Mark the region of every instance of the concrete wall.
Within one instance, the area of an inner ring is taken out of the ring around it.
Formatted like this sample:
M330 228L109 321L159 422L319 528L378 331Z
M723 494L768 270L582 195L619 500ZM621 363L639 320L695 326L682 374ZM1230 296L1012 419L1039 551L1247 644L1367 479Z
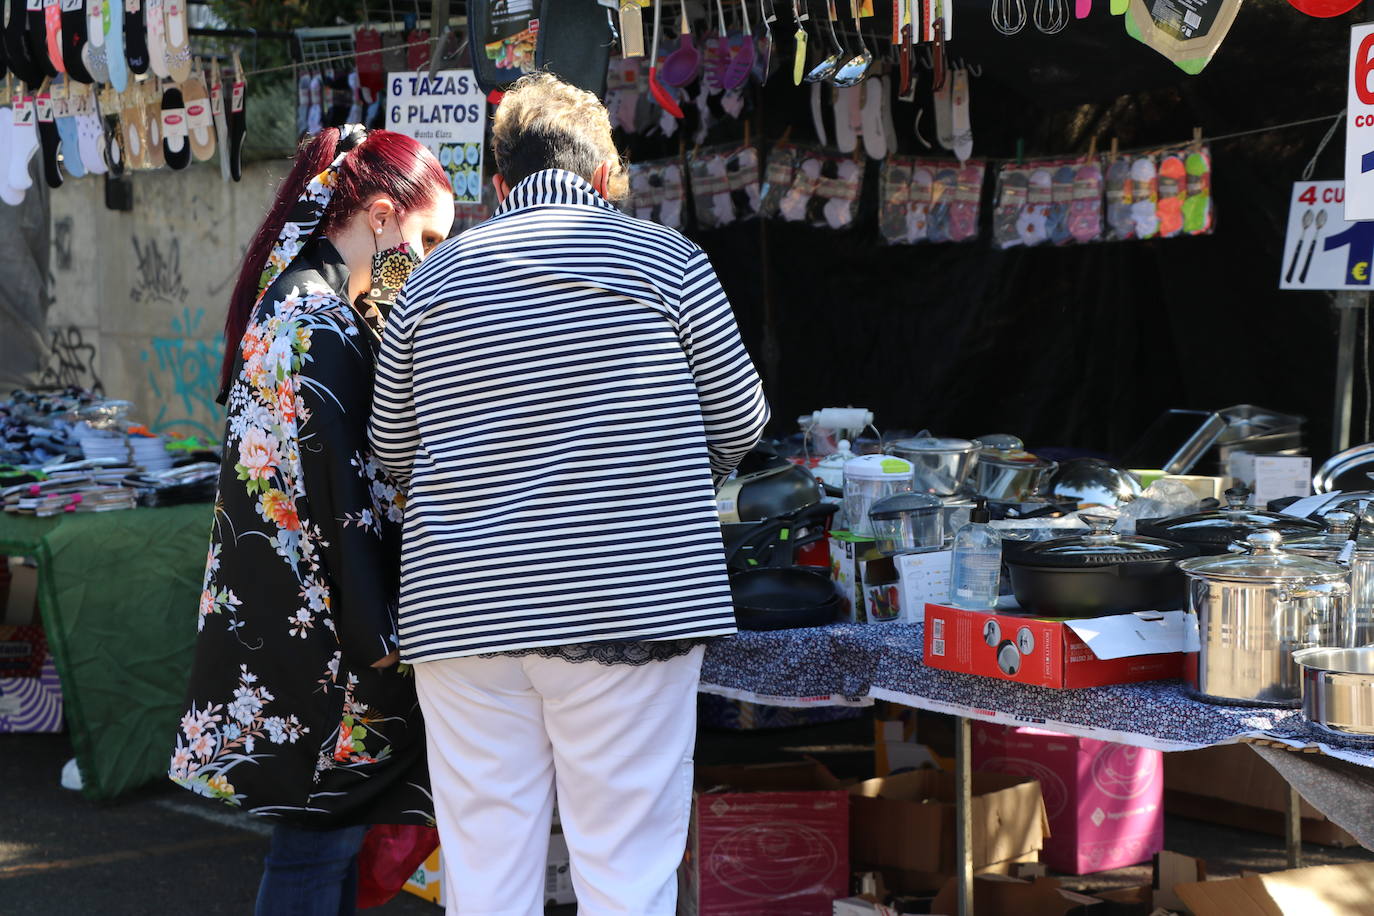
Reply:
M134 206L130 213L106 209L104 179L71 180L51 194L50 303L46 318L44 366L36 383L99 386L107 396L134 401L132 415L155 431L222 438L222 411L215 403L222 350L221 335L227 300L247 239L263 218L287 161L246 164L241 183L223 183L217 164L197 164L183 171L138 172L134 176Z

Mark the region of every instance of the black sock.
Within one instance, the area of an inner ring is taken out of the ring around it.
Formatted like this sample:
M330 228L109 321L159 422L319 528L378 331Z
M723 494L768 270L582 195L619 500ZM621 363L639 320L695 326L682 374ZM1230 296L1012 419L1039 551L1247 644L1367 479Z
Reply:
M27 33L30 58L46 77L56 77L58 73L49 56L47 45L46 18L42 2L37 3L36 8L33 0L27 0Z
M60 146L60 138L55 122L51 97L45 93L35 98L42 165L45 180L49 187L58 189L63 183L61 168L57 159Z
M246 130L246 83L236 76L236 82L232 85L230 104L227 114L229 141L228 159L231 177L236 182L240 180L242 172L241 157Z
M123 133L122 126L117 108L103 114L105 129L105 151L110 177L117 178L123 176L126 170Z
M165 163L174 170L185 169L190 163L192 154L184 98L179 88L171 86L163 92L161 105L162 113L162 143Z
M149 56L145 26L145 15L142 2L138 2L136 10L130 12L126 5L124 17L124 41L126 61L131 72L140 75L146 73L149 67ZM106 2L122 2L122 0L106 0Z
M31 89L35 89L41 82L44 73L30 58L30 49L26 35L27 29L25 3L21 0L11 0L8 17L4 27L3 41L8 65L10 70Z
M70 78L80 82L89 84L95 82L82 60L82 50L87 41L87 24L85 6L81 0L65 0L62 4L61 22L63 63Z

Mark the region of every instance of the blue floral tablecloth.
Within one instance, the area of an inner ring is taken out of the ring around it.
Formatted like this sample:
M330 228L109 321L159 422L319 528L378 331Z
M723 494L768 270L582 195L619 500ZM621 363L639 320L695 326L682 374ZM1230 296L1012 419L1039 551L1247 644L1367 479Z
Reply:
M929 668L922 664L922 624L835 625L829 627L768 632L742 632L707 648L701 691L749 701L782 706L863 705L882 699L918 708L1009 724L1041 726L1061 732L1168 751L1185 750L1255 738L1267 738L1298 747L1316 747L1329 755L1374 768L1374 745L1317 732L1296 710L1220 706L1191 699L1178 681L1160 681L1110 687L1057 690Z

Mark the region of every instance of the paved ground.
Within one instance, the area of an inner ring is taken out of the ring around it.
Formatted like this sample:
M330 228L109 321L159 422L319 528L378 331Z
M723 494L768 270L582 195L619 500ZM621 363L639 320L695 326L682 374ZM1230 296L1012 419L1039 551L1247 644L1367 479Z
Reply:
M58 785L59 772L71 753L65 736L0 735L0 916L143 916L191 912L200 916L245 916L251 912L266 839L262 826L204 805L174 787L149 789L113 804L95 805ZM1281 839L1174 818L1168 824L1167 848L1208 858L1214 874L1234 874L1243 869L1270 870L1284 867ZM866 724L774 736L706 735L699 755L705 760L748 760L775 757L780 739L789 744L839 743L857 737ZM1073 886L1085 889L1145 883L1150 878L1148 866L1072 880ZM438 916L439 908L404 894L385 907L371 911L385 916ZM1306 852L1310 865L1374 858L1364 850L1333 850L1308 845Z

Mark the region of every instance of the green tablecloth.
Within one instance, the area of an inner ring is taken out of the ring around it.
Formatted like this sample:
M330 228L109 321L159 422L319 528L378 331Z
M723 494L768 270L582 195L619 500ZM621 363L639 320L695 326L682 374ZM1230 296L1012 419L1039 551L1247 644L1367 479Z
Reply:
M191 662L212 510L208 503L160 509L138 509L40 519L0 513L0 554L34 557L38 563L38 592L41 615L62 686L65 713L87 798L108 799L153 780L164 779L180 716Z

